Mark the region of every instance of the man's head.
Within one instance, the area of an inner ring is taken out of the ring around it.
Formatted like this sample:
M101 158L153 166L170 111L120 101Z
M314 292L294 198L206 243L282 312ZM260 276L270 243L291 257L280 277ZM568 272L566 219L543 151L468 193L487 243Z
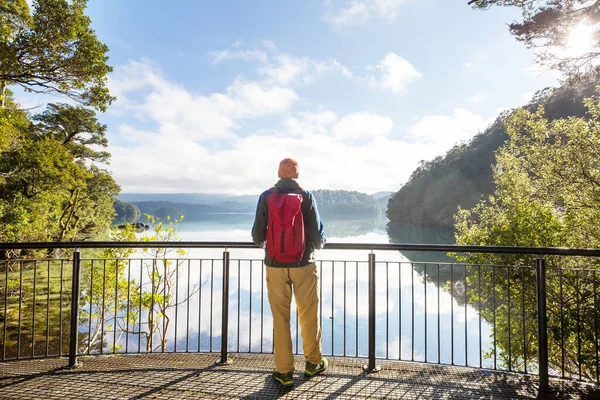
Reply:
M278 173L279 178L288 178L297 179L299 175L299 169L297 161L290 158L284 158L280 163Z

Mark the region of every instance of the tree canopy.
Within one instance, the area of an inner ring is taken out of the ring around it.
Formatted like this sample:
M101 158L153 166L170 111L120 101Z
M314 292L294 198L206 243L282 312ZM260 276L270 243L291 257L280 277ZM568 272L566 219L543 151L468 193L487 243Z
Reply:
M110 155L107 151L106 126L98 122L94 109L105 110L112 100L106 85L106 76L112 69L107 63L107 47L99 41L90 25L90 20L85 14L86 0L35 0L31 12L26 0L0 0L0 241L62 241L87 239L106 233L114 215L113 202L120 189L106 168ZM59 94L76 101L79 105L63 104L48 104L44 111L34 114L21 109L12 97L11 86L17 85L34 92Z
M93 161L107 161L109 154L96 149L108 146L104 134L104 126L99 124L93 111L71 106L51 104L46 112L29 118L24 111L8 108L0 109L0 241L59 241L90 238L104 232L114 217L113 201L120 189L108 171L94 164Z
M33 120L38 123L35 126L36 133L40 136L52 137L66 147L70 154L74 156L76 160L98 161L106 163L110 155L108 152L95 150L99 147L105 147L109 144L105 135L107 126L99 123L93 111L80 106L76 107L64 104L49 104L46 110L42 113L34 116Z
M429 161L423 161L410 178L389 200L387 212L391 229L409 225L452 228L454 224L454 216L459 205L466 210L476 205L482 197L492 194L494 189L492 165L495 164L495 153L508 138L506 131L506 121L511 112L503 114L483 132L477 135L469 142L456 145L444 155ZM577 85L540 91L525 109L533 111L541 104L544 108L544 116L550 120L554 120L571 116L586 117L586 109L582 103L582 99L593 94L593 86Z
M496 155L497 164L494 168L494 180L496 187L494 195L481 202L472 210L461 210L457 218L458 240L472 244L496 244L534 246L600 247L600 228L596 222L600 216L600 120L600 103L597 98L587 98L585 104L591 119L572 117L550 121L545 117L543 106L534 112L519 109L507 122L508 141ZM519 235L521 225L524 237ZM540 232L530 232L535 228Z
M600 248L600 228L597 223L600 213L600 101L597 97L584 100L590 118L570 117L552 121L545 117L543 106L534 111L518 110L507 122L508 142L497 152L494 173L495 192L470 210L460 210L456 218L456 243L462 245ZM548 297L549 333L550 367L563 371L568 376L584 376L589 379L597 380L597 371L594 367L598 303L596 271L600 265L599 260L577 257L546 257L549 268L546 281ZM535 265L534 256L481 254L456 255L459 261L474 265L484 264L477 278L473 272L467 280L471 301L483 303L481 315L487 320L494 323L494 330L500 349L500 357L514 368L522 366L525 359L536 359L535 316L522 322L519 316L536 311L535 274L527 266Z
M18 85L29 91L40 93L53 93L63 95L83 105L90 106L102 111L114 100L107 87L107 74L113 70L108 64L108 47L97 39L94 31L90 27L90 18L84 14L87 0L35 0L32 13L24 0L0 0L0 86L1 106L5 106L5 95L7 86Z
M600 1L579 0L471 0L467 3L478 9L487 9L493 6L516 7L521 8L523 20L509 24L510 32L520 41L524 43L536 53L539 63L561 71L571 82L592 77L597 80L600 76L600 67L597 60L600 55Z

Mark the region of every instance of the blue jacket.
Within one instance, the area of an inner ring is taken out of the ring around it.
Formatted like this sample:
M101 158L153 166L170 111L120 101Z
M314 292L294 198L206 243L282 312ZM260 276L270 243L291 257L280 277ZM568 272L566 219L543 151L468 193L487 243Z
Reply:
M289 263L274 261L270 258L268 252L265 250L265 265L272 267L292 268L293 267L303 267L315 262L314 250L323 248L324 241L324 227L319 215L316 202L312 194L306 190L302 190L303 199L301 208L303 217L305 236L306 249L303 257L299 263ZM258 203L254 224L252 230L252 236L254 243L263 247L265 243L269 212L268 207L268 197L272 192L268 190L261 194ZM291 192L302 188L295 179L280 179L274 186L284 192Z

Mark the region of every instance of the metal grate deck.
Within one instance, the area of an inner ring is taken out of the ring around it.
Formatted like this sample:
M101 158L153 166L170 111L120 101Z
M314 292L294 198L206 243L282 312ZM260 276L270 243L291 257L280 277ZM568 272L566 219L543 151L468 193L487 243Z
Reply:
M537 395L537 378L533 376L480 370L476 369L400 362L378 361L382 371L369 375L363 374L362 367L366 360L343 358L331 358L329 370L324 374L310 379L303 377L303 357L296 357L295 385L290 389L283 389L272 380L273 356L257 354L235 354L231 356L233 363L227 366L214 366L218 354L185 354L179 353L80 357L81 367L73 370L64 369L66 359L46 359L15 361L0 363L0 399L211 399L268 399L272 398L293 399L334 399L341 398L400 399L535 399ZM596 386L561 380L551 380L552 393L542 398L554 399L600 398Z

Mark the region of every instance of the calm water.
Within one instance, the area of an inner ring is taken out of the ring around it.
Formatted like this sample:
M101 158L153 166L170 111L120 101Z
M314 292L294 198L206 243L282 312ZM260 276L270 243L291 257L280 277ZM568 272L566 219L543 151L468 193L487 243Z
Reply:
M480 355L490 350L490 326L479 318L476 308L465 304L460 287L464 272L453 266L453 281L449 282L448 268L438 263L450 260L445 255L418 253L404 255L398 252L377 251L376 285L377 289L377 356L386 358L474 365L480 365ZM317 254L321 281L320 291L324 354L367 356L367 339L368 304L367 269L368 251L319 250ZM178 306L170 309L171 327L168 331L167 350L190 351L218 349L220 345L222 277L222 249L196 249L189 252L178 268ZM229 344L230 350L246 352L272 351L272 321L264 282L263 251L256 249L231 249ZM208 215L201 220L183 222L179 234L181 240L216 241L251 241L250 232L254 216L250 214ZM390 243L383 221L325 221L327 242ZM451 241L452 233L433 230L429 231L406 228L396 235L396 241L429 243ZM296 311L292 306L292 333L295 352L302 353L302 341L297 329ZM139 285L140 268L134 261L130 268ZM130 351L136 348L138 341L137 334L129 337ZM432 261L427 266L427 279L424 279L425 264L415 264L410 262ZM493 360L483 358L483 366L492 366ZM142 275L142 285L149 285L148 278ZM125 340L123 336L118 343L122 345Z

